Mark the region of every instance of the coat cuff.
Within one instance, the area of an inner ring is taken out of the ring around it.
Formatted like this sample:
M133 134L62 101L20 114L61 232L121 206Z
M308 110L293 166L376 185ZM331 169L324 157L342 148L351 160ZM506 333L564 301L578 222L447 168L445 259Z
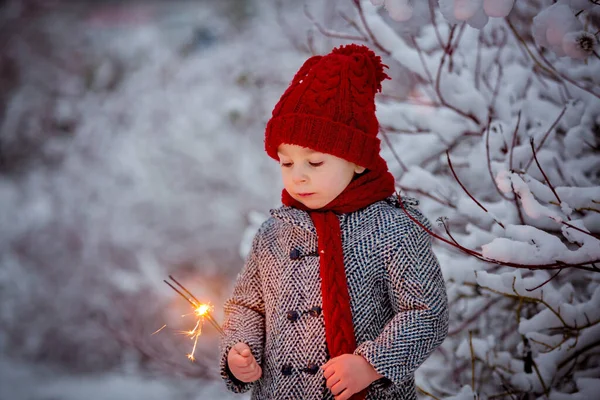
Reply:
M376 364L374 352L369 350L374 349L375 345L374 341L365 341L355 349L354 354L362 356L375 370L378 374L383 375L383 377L371 383L368 388L370 393L377 393L380 397L391 398L397 393L397 385L403 382L394 382L392 377L387 376L385 371Z
M384 377L375 381L368 386L369 393L377 393L378 397L388 398L392 398L395 393L396 395L396 387L390 379Z

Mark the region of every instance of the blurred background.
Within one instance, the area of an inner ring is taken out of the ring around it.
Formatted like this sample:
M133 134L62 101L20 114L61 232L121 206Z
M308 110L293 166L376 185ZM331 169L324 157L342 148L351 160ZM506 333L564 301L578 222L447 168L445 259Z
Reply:
M191 308L162 281L171 273L202 301L215 305L214 317L222 322L221 304L229 294L257 226L280 204L281 185L278 166L263 150L264 128L272 109L303 61L311 55L328 53L334 46L357 41L355 35L332 35L325 32L352 32L352 21L356 21L356 2L344 0L217 0L121 1L5 0L0 2L0 400L143 399L233 399L220 380L217 365L217 332L207 323L192 364L186 357L194 344L177 330L190 330L194 317L182 318ZM388 62L391 80L385 82L381 98L398 102L408 99L425 106L429 98L414 91L419 76L398 62ZM430 21L429 2L416 2L411 20L388 25L400 37L409 38ZM544 1L522 3L516 24L525 39L531 39L528 25ZM383 152L398 173L401 169L388 147ZM432 220L441 214L432 206L425 211ZM431 145L431 140L420 142L423 148ZM442 262L453 256L440 253ZM431 171L440 166L435 157ZM381 17L389 22L389 16L381 10Z
M272 108L300 65L313 52L327 52L337 43L318 34L304 11L305 4L313 15L334 29L340 18L333 11L344 2L251 0L83 1L6 0L0 3L0 399L53 399L212 398L227 395L221 382L216 379L216 333L207 325L197 348L195 364L185 358L193 342L169 329L191 329L194 318L180 318L190 307L162 282L171 273L199 298L215 305L215 318L222 320L219 306L230 291L233 279L242 266L249 234L244 229L262 221L270 209L279 205L281 188L278 167L263 151L264 127ZM151 335L165 323L168 328Z

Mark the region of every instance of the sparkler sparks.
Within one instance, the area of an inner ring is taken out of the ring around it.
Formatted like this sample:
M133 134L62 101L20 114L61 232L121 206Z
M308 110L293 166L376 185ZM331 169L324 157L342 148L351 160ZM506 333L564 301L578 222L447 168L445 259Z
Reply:
M154 335L158 333L166 327L167 326L166 324L164 325L156 331L153 333L151 334Z
M195 361L195 355L194 357L198 339L202 332L202 327L205 320L208 320L219 333L223 335L223 330L211 314L213 307L209 304L201 303L197 298L175 279L170 274L169 277L181 290L181 291L166 280L163 281L181 296L188 301L194 309L194 313L197 317L195 327L189 331L183 331L182 333L190 337L194 342L192 350L187 356L191 361ZM167 326L165 325L152 334L154 335L160 331Z

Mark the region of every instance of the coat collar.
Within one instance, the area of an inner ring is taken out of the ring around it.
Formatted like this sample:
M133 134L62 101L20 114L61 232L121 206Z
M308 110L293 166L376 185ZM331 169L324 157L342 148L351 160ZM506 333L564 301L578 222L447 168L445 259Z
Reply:
M270 210L270 214L274 217L282 221L309 231L315 233L316 233L316 229L308 212L292 207L283 205L278 208Z
M282 221L314 233L316 233L316 230L308 212L292 207L283 205L278 208L272 209L270 210L270 214L274 217ZM398 206L398 198L394 195L382 201L371 204L362 211L368 210L374 207L381 207L384 201L392 205ZM405 206L413 207L418 205L418 201L415 199L407 197L402 197ZM348 214L339 214L338 217L340 221L340 225L342 229L347 218Z
M269 210L272 216L284 222L316 234L316 229L312 220L308 212L292 207L284 205L278 208ZM337 214L341 229L343 230L348 214Z

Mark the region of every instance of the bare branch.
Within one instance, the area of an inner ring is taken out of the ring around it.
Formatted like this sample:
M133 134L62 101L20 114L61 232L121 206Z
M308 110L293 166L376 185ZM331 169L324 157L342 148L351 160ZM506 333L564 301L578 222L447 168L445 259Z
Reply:
M567 107L566 105L565 105L562 110L558 117L555 120L552 125L548 128L536 150L537 150L538 152L545 142L547 138L554 128L558 123L566 111ZM524 170L527 171L531 164L534 159L534 153L528 162Z

